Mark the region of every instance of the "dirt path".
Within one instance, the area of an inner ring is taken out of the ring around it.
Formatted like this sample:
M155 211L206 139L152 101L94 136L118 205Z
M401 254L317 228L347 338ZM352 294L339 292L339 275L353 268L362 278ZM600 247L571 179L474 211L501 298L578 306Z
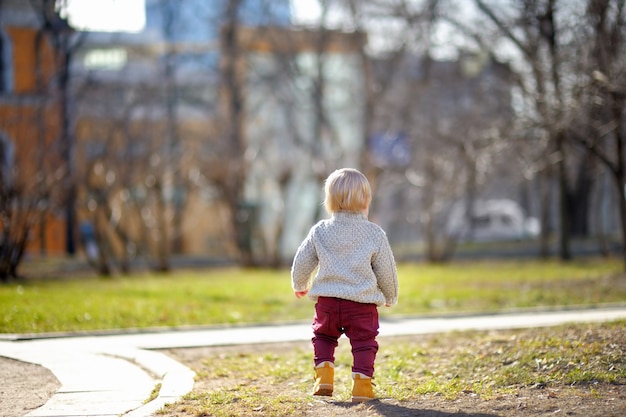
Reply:
M38 365L23 362L3 357L0 357L0 415L3 417L20 417L25 415L44 404L60 386L60 384L56 377L47 369Z

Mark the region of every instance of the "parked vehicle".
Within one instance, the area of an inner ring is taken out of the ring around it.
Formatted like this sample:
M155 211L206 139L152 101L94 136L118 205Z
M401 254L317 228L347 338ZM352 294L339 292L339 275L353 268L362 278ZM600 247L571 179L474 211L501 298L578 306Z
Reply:
M509 199L492 199L488 200L479 200L474 203L471 216L466 214L466 205L461 202L454 205L447 226L448 235L456 237L463 241L479 241L479 242L526 239L538 236L540 229L539 220L533 217L526 217L521 207L516 201Z

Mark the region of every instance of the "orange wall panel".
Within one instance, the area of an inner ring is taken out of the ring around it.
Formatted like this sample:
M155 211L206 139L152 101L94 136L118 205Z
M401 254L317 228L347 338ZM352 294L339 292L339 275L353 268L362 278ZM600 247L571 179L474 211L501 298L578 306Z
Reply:
M53 74L54 62L54 58L46 40L42 39L39 58L37 52L37 32L29 28L10 27L6 29L12 41L13 45L14 79L14 90L16 94L25 93L33 93L37 91L37 73L38 67L42 77L42 88L47 86Z
M12 140L15 147L14 163L22 171L35 171L41 168L40 164L41 160L38 155L44 151L47 166L59 162L53 160L55 153L50 151L53 147L53 143L58 140L59 124L59 115L56 107L49 107L42 109L26 106L6 106L0 105L0 130L8 139Z
M26 253L31 256L48 255L63 255L65 252L66 241L65 228L65 223L63 219L48 212L40 223L36 224L30 232L26 248ZM44 250L42 250L42 239L44 243Z
M11 39L14 89L13 93L14 97L0 103L0 132L14 144L14 162L16 169L17 181L20 187L27 192L31 187L37 187L37 181L41 181L38 174L45 172L51 174L59 167L61 162L57 152L52 151L60 133L60 117L58 104L44 99L54 93L56 86L52 79L55 75L54 55L46 38L42 39L39 49L37 45L38 39L36 28L7 26L5 30ZM47 254L64 254L66 242L64 218L56 213L46 213L34 226L28 235L27 252L32 255Z

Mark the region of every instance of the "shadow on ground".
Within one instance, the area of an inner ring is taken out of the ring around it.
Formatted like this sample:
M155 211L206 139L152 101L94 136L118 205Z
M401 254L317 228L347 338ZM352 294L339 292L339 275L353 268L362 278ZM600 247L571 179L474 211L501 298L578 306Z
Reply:
M448 412L429 409L422 409L417 405L414 407L409 407L377 400L374 400L361 405L376 412L381 416L390 417L500 417L496 414L474 413L469 413L461 411L455 412ZM355 406L355 404L348 402L336 402L335 405L347 409Z

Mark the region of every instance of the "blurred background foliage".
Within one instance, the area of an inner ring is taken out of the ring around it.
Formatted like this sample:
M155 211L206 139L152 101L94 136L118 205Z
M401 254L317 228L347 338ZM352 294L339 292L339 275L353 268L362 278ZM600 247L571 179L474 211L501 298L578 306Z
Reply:
M625 257L626 216L624 143L625 137L626 58L624 2L619 0L292 0L139 0L109 3L118 10L112 15L76 0L4 0L0 1L0 277L5 281L17 276L21 261L56 256L85 259L100 274L125 273L139 267L168 272L177 256L252 266L286 266L311 225L323 216L321 182L333 170L347 165L361 169L369 177L375 193L370 218L385 228L399 260L447 261L456 256L557 256L564 261L588 253ZM96 15L95 25L84 19Z

